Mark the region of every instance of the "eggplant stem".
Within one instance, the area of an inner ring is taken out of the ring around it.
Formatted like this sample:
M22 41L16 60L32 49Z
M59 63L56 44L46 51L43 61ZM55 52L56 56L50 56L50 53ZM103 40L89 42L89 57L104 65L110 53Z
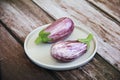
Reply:
M49 32L45 32L43 29L42 31L40 31L38 36L35 41L36 44L38 44L42 42L47 42L51 40L52 39L48 38L48 36L50 33Z
M78 41L83 43L87 44L88 47L90 47L90 42L93 38L93 35L91 33L86 37L88 38L82 39L78 39Z
M42 42L42 40L40 36L38 36L35 41L36 44L40 44L38 43Z

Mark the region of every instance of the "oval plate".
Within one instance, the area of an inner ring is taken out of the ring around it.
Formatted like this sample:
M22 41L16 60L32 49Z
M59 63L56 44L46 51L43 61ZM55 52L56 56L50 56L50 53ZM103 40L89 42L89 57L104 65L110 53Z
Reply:
M85 64L91 60L94 56L96 52L97 48L97 42L95 36L94 36L92 41L90 43L90 47L85 54L84 54L78 58L73 61L69 62L62 62L58 61L52 57L50 52L51 46L53 44L45 43L41 43L38 45L34 44L36 43L34 42L38 35L40 31L49 25L51 24L46 24L48 25L44 25L37 28L30 33L26 38L24 43L24 47L26 54L30 60L39 66L47 69L54 70L67 70L76 68L81 66ZM86 38L90 32L88 31L90 30L77 26L75 26L74 30L71 35L67 38L64 40L74 40L79 39Z

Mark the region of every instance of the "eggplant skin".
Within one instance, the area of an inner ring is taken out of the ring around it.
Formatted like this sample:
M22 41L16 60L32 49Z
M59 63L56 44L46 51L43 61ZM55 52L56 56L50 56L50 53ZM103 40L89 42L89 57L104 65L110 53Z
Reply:
M85 52L86 54L87 48L87 44L79 42L80 41L60 41L52 45L51 49L51 53L52 57L54 57L56 59L60 61L67 62L72 61L77 58L84 54Z
M48 36L49 40L50 38L51 40L47 42L56 42L67 37L68 36L72 33L74 29L74 25L73 21L69 18L65 17L63 17L59 19L54 22L45 29L44 28L44 32L50 33Z

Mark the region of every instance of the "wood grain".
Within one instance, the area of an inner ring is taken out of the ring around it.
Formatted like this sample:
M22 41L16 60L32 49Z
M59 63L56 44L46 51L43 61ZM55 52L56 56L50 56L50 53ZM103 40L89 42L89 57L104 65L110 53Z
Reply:
M114 22L105 17L105 16L91 6L84 0L74 0L76 1L71 0L67 1L68 0L53 0L55 1L49 0L43 0L45 1L37 0L32 0L39 6L53 17L56 19L57 19L64 16L70 17L75 23L81 26L87 25L86 26L87 28L91 28L91 29L95 36L96 35L99 44L97 52L105 59L111 64L119 70L120 70L120 41L120 26L118 25ZM50 5L47 5L48 4Z
M49 15L46 14L34 4L29 0L22 0L18 1L14 0L0 0L0 19L9 26L9 30L10 28L14 34L22 41L24 41L25 38L29 32L38 27L44 24L51 23L53 21L52 18L45 17Z
M55 76L56 75L64 80L119 80L120 79L119 75L120 77L120 72L117 71L111 66L107 63L100 57L97 55L96 55L94 59L86 65L77 69L64 72L65 71L61 72L57 73L59 72L55 72Z
M113 17L118 21L120 22L120 0L88 0L88 1L96 6L108 14Z
M0 19L12 33L16 35L18 39L19 39L23 42L28 33L38 26L41 25L51 22L53 22L53 20L49 15L44 12L37 6L35 4L28 0L27 1L19 0L13 0L9 1L3 0L5 1L0 1ZM31 78L28 76L31 76L32 73L30 72L34 71L33 73L33 77L35 77L31 79L42 79L43 77L43 80L47 79L52 79L51 77L50 75L51 75L56 79L61 80L81 80L79 79L88 80L107 80L111 79L115 80L119 80L120 78L119 72L115 69L109 64L104 61L100 56L96 55L94 59L91 62L84 66L80 68L68 71L47 71L51 74L49 75L50 77L51 78L47 77L46 72L42 69L40 67L40 71L37 67L37 70L35 65L31 63L30 64L27 58L24 58L24 60L21 60L22 57L17 57L18 60L11 64L12 65L20 63L18 62L23 62L19 65L21 65L21 67L11 66L15 68L17 68L17 72L13 72L10 70L8 71L11 72L15 75L15 74L16 73L16 77L18 74L17 74L18 71L22 76L22 72L18 70L20 69L24 69L22 70L24 72L25 70L26 74L28 71L30 75L29 75L25 76L26 79ZM17 53L16 55L20 55L23 51L23 47L21 50L17 50L17 48L15 48L16 49L15 51L13 50L14 48L12 46L9 46L13 48L13 49L9 48L11 49L9 50L15 53ZM57 15L64 15L61 13L51 16L56 19L60 17ZM10 53L11 56L13 56L13 59L9 61L11 62L17 59L15 57L14 59L14 55L12 55L13 53ZM75 22L82 23L79 25L83 26L85 25L81 22L73 18L71 18L77 21ZM12 41L8 39L10 38L8 37L5 41L7 42L9 40L10 44L12 44L13 40ZM30 69L30 70L26 68L24 70L25 65L26 66L30 66ZM10 68L6 66L5 66L7 70L10 69ZM39 72L42 73L40 77ZM34 12L34 11L38 10L38 12ZM2 54L3 56L8 54ZM59 4L59 2L61 1L57 0ZM7 56L9 60L9 58L11 57ZM28 62L28 63L25 61L26 59ZM5 46L8 45L6 42L6 44ZM1 49L5 51L3 48ZM3 64L2 62L2 66L4 66ZM69 15L68 13L66 16ZM32 66L34 67L31 68L31 66ZM51 6L53 6L52 3ZM70 11L72 11L71 8ZM3 67L2 70L4 70ZM7 72L6 75L8 75ZM52 2L55 3L57 2ZM57 3L56 6L58 5ZM49 14L51 15L50 12ZM40 16L42 15L43 17ZM33 25L35 26L30 26ZM23 64L26 63L28 64ZM34 70L35 67L35 72ZM4 72L6 71L1 71ZM12 79L14 78L9 78ZM22 8L21 6L22 4ZM1 45L4 45L5 43L4 44ZM21 56L23 56L22 54ZM6 65L8 65L7 63ZM38 15L39 14L41 15ZM29 15L31 16L28 16ZM57 16L59 17L56 17ZM83 18L84 20L84 17ZM41 23L38 23L39 22ZM43 74L45 75L42 75Z
M43 78L42 79L42 80L46 80L51 79L49 80L54 80L53 78L48 72L41 68L36 67L33 63L32 65L31 63L27 58L21 45L6 31L5 28L4 29L0 23L0 44L1 42L0 51L0 58L1 70L2 80L34 80Z

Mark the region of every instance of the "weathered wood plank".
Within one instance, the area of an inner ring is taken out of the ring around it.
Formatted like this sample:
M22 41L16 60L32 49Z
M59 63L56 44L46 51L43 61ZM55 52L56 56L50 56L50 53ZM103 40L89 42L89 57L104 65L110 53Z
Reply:
M53 21L52 18L45 17L49 15L46 14L34 4L33 5L32 1L28 0L27 1L23 0L0 0L0 19L9 26L9 30L10 28L14 34L22 41L24 41L24 39L30 31L31 31L37 27L41 25L49 23Z
M113 22L107 18L102 14L98 11L96 10L92 7L84 0L66 0L53 0L55 1L49 0L43 0L45 1L37 0L33 0L33 1L49 14L56 19L61 18L59 17L67 16L73 19L75 23L81 26L88 25L85 27L90 28L91 28L93 32L96 36L98 40L99 45L98 48L97 52L105 59L111 64L119 70L120 70L120 41L120 26ZM85 25L82 25L83 24Z
M88 1L98 7L105 12L116 19L116 20L120 22L120 0L88 0Z
M64 72L58 72L60 73L56 72L54 73L58 75L55 75L63 79L64 80L119 80L120 78L120 72L117 71L107 63L100 57L97 55L96 55L94 59L86 65L77 69Z
M0 24L0 66L1 70L2 80L35 80L43 78L41 79L44 80L55 80L48 72L41 68L39 68L32 64L31 63L27 58L21 45L8 33L4 27Z
M35 14L35 15L30 12L31 15L34 15L29 17L24 14L27 17L24 17L20 14L22 13L28 8L34 9L31 7L28 7L28 5L32 5L37 6L35 5L30 1L26 2L25 2L21 0L23 2L22 4L18 1L16 4L16 1L18 0L13 0L11 2L10 1L4 3L2 2L1 1L2 5L0 5L1 12L3 15L4 16L0 16L1 21L6 24L9 29L17 36L18 36L18 39L21 39L22 43L23 42L25 38L30 31L36 27L33 27L29 29L29 28L30 27L25 25L28 25L28 22L29 24L30 25L32 24L30 23L29 22L29 21L29 20L24 22L24 24L19 23L19 19L21 19L20 17L24 18L26 21L26 18L29 18L30 20L34 18L36 18L37 13L38 14L41 14L41 16L44 12L41 13L41 11L36 13ZM61 80L81 80L79 79L88 80L92 80L97 79L102 80L115 79L117 79L115 80L120 79L120 77L118 76L120 76L118 71L117 71L113 68L108 64L106 62L105 65L101 65L105 62L103 61L102 61L96 57L95 57L92 62L91 62L82 68L69 71L57 72L59 71L50 71L54 73L51 74L54 75ZM34 20L33 24L36 26L38 26L39 24L34 22L41 21L41 23L40 24L44 23L44 19L42 23L42 20L43 18L39 18L38 20ZM50 19L49 19L48 15L46 15L43 17L46 19L46 23L52 22L54 20ZM20 4L22 5L23 4L24 8L21 9L21 8L22 7L17 5L21 5ZM7 7L12 7L13 10L8 9ZM27 27L25 29L21 29L24 28L20 26L25 26ZM40 9L38 7L33 8L38 10ZM16 14L16 12L21 15L17 16L15 14ZM110 75L110 77L106 77L106 75ZM24 34L22 38L21 35L21 34ZM25 7L25 4L29 4L27 5ZM6 21L9 19L11 21ZM16 6L17 7L14 7L12 6ZM27 11L26 14L28 15ZM14 14L14 15L13 17L12 14ZM1 6L5 5L4 6L4 7ZM9 12L6 11L9 10ZM21 10L20 11L20 12L17 11ZM111 67L109 68L108 68L109 66ZM19 32L21 33L18 33Z

